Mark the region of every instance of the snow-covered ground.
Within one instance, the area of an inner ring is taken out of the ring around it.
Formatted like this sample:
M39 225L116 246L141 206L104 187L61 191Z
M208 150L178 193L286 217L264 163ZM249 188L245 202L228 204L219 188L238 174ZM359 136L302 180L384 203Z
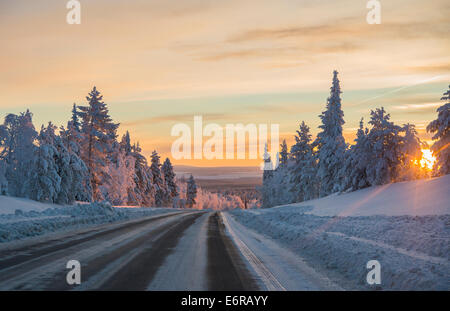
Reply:
M299 207L307 214L312 214L318 216L362 216L383 215L392 216L409 215L414 216L437 215L446 215L450 214L450 175L446 175L438 178L424 179L413 181L395 183L379 186L371 187L350 193L339 195L331 195L327 197L295 204L281 206L276 208L288 206L298 210Z
M304 259L308 265L346 289L450 290L450 175L439 178L401 183L378 187L374 187L347 194L337 195L302 203L261 210L236 210L229 212L237 222L275 242ZM374 259L381 263L382 285L370 286L366 283L366 276L369 271L366 267L367 262Z
M25 199L12 197L0 196L0 243L32 237L38 236L56 231L69 230L73 230L94 225L122 221L177 211L177 209L167 208L143 208L113 207L107 203L77 204L70 206L64 206L52 204L47 204Z
M23 198L4 196L0 195L0 215L9 214L14 214L16 210L21 210L22 212L35 211L40 212L38 211L43 211L49 208L59 207L59 205L53 204L48 204L35 201Z

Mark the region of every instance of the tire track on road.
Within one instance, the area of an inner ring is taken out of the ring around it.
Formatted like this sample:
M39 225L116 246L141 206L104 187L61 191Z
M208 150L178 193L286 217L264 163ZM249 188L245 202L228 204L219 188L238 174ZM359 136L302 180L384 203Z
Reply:
M154 217L136 222L124 224L116 227L82 237L82 238L63 243L43 248L27 254L23 254L3 260L3 266L10 264L5 268L0 270L0 284L4 287L11 279L18 279L22 276L26 277L27 274L47 265L51 262L56 262L61 259L68 256L72 252L77 253L78 251L91 248L102 241L111 241L115 238L130 234L152 224L156 225L167 218L176 217L179 213ZM66 273L65 264L60 267ZM50 280L42 280L47 282ZM65 284L65 276L64 281Z
M217 211L209 218L208 231L208 284L209 290L216 291L245 291L260 290L250 272L248 271L239 251L225 233L225 227Z
M147 243L142 248L129 262L125 264L117 271L108 277L98 289L101 290L145 290L149 285L153 277L166 258L176 246L183 233L204 213L194 213L196 214L186 216L178 223L171 226L165 231Z

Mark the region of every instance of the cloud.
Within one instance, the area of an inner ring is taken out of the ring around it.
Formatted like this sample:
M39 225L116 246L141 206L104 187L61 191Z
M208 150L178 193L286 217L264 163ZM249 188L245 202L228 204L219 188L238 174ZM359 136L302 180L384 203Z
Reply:
M434 113L438 107L442 106L442 103L438 102L436 103L430 103L414 104L410 104L398 105L391 107L394 109L402 112L408 114L419 114Z
M450 25L444 20L431 22L412 21L405 23L391 22L385 23L375 26L362 23L359 17L357 18L348 18L342 19L337 22L318 25L306 26L297 26L285 28L273 28L248 30L231 36L226 41L230 43L239 43L251 41L272 40L279 40L295 38L302 38L306 40L329 38L337 41L350 38L353 40L359 38L361 39L371 37L387 38L399 40L409 38L426 38L435 37L439 39L445 38L450 30Z
M274 58L282 61L282 56L288 56L298 58L298 55L305 55L307 54L317 56L321 54L341 53L342 52L347 53L359 50L361 45L349 42L343 42L341 43L326 43L318 45L300 46L302 45L279 47L269 47L234 50L229 51L213 52L208 55L198 57L197 60L206 61L220 61L230 59L263 58ZM291 63L281 63L277 66L286 67L282 65L292 65L292 61ZM297 61L296 66L300 65ZM310 58L310 56L306 57L304 58Z
M440 74L448 74L450 71L450 64L448 63L437 63L435 64L426 65L420 66L415 66L407 67L407 70L410 72L431 73Z
M192 112L188 114L170 115L166 115L139 119L127 121L122 122L121 125L126 126L132 126L147 125L159 123L180 122L192 122L195 116L203 114ZM203 115L203 120L214 120L223 119L227 114L209 114L211 113Z

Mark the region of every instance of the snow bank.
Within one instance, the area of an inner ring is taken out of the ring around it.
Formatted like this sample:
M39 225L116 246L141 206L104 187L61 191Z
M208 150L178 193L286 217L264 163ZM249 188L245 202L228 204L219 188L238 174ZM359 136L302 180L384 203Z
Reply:
M306 260L308 264L326 275L344 288L351 289L414 290L450 290L449 276L450 272L450 193L449 189L450 175L439 178L401 183L366 189L347 194L330 196L325 198L298 204L267 209L245 210L236 210L229 212L238 222L286 247ZM374 259L380 261L382 284L374 287L366 284L367 262Z
M339 195L335 194L324 198L293 204L280 206L274 208L289 208L298 209L308 214L312 214L318 216L362 216L381 215L392 216L409 215L414 216L437 215L446 215L450 214L450 175L446 175L438 178L426 179L404 182L372 187L349 193Z
M12 197L6 196L0 196L0 215L5 214L14 214L16 210L20 210L24 212L33 211L42 211L49 208L53 208L60 207L60 205L52 204L48 204L35 201L23 198Z
M11 213L0 214L0 242L6 242L40 235L61 230L76 229L89 226L127 220L175 211L174 209L160 208L120 208L112 207L109 203L105 202L88 204L77 204L73 206L61 206L41 203L34 205L35 202L31 201L14 198L8 198L12 204L7 209L15 211Z

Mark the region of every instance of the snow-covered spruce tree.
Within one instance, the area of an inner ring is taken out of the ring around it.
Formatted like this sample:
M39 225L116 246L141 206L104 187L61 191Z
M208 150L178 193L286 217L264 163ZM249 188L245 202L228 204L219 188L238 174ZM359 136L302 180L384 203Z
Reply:
M57 202L61 192L61 183L62 179L58 173L58 166L56 162L60 156L56 148L53 143L54 139L54 131L55 127L50 123L46 129L43 125L38 138L39 146L35 151L33 158L33 165L26 182L25 183L24 188L28 198L38 201L55 203L53 202Z
M129 200L129 204L134 205L146 206L148 207L154 205L155 189L152 183L153 178L151 170L148 165L147 160L141 153L141 149L138 142L131 147L131 154L135 160L135 173L134 177L135 185L135 189L129 192L128 196Z
M168 202L167 190L164 181L162 177L161 170L160 157L156 151L153 151L151 158L151 164L150 168L152 173L153 179L153 185L155 188L155 205L159 207L162 206Z
M371 149L370 143L368 139L368 129L364 127L363 119L361 119L359 128L356 135L355 144L350 147L346 152L345 162L342 175L343 176L342 191L348 190L353 191L370 186L366 171L371 157L370 153Z
M61 204L67 204L75 202L74 181L74 172L70 162L71 157L69 152L63 143L61 137L57 136L55 132L57 128L50 121L46 128L42 126L38 139L40 145L50 145L54 147L56 151L54 155L54 162L56 166L57 173L60 178L60 182L59 191L56 198L53 202Z
M60 135L66 147L69 151L74 153L78 155L81 149L80 145L82 141L81 127L81 123L79 121L78 113L76 104L73 104L72 115L70 119L67 124L67 130L62 127L60 129Z
M186 207L191 208L196 204L197 192L197 188L196 183L193 176L191 174L187 182L186 195Z
M342 132L342 127L345 122L343 118L344 114L341 108L341 100L340 96L341 92L338 77L338 72L334 70L330 97L327 100L326 110L320 116L322 123L319 127L321 131L318 135L314 145L317 149L317 174L320 181L319 195L322 197L340 190L342 181L341 173L344 160L344 155L346 148L346 144Z
M123 135L122 139L120 145L121 143L121 147L125 152L126 154L130 154L132 150L130 135L128 131L125 132L127 133Z
M92 201L92 189L90 181L90 175L87 166L81 158L80 155L82 139L83 139L81 132L81 124L79 121L77 108L75 104L73 106L71 119L67 122L67 130L62 125L60 128L60 137L65 148L69 154L70 159L69 161L69 165L72 170L72 187L68 197L70 203L72 200L88 202ZM60 145L57 150L63 149Z
M6 178L6 174L7 166L6 159L3 158L1 150L5 148L5 144L8 136L8 133L4 125L0 125L0 195L7 195L9 194L8 189L8 182Z
M265 146L263 158L264 159L263 168L264 169L263 176L263 182L270 179L273 175L273 166L270 154L269 155L268 148L267 144L266 142Z
M450 173L450 102L450 84L449 86L449 90L446 91L441 99L442 100L446 101L446 103L437 109L438 115L437 119L431 122L427 127L427 131L433 134L432 140L436 140L435 141L431 148L433 153L436 158L436 162L433 169L435 176L444 175Z
M93 200L92 195L92 189L90 181L90 175L88 169L83 160L79 157L77 153L70 151L70 166L73 172L72 187L72 193L73 197L69 196L69 202L72 200L87 202L91 202Z
M279 161L281 167L287 167L288 163L288 158L289 156L288 149L285 138L280 146L281 148L281 149Z
M5 177L8 184L8 191L9 195L21 197L23 196L27 197L28 195L24 186L27 180L34 161L33 156L37 147L35 145L37 133L32 122L32 113L28 110L18 115L12 114L8 114L5 118L3 125L0 126L0 159L4 161Z
M281 152L277 154L276 162L274 166L276 168L270 171L271 173L270 178L266 178L262 189L266 195L263 196L264 200L264 207L271 207L273 206L291 203L293 202L293 197L290 191L291 187L288 158L287 145L285 139L280 146L281 148ZM267 163L269 168L271 167L271 164ZM267 153L265 157L270 157Z
M300 124L300 128L295 137L296 143L291 148L290 154L292 161L292 165L290 166L291 186L290 190L293 196L293 202L300 202L318 197L318 185L316 175L316 164L312 149L310 129L304 121Z
M8 195L8 182L5 175L6 173L6 161L0 158L0 195Z
M273 171L273 167L270 155L268 152L268 147L266 142L265 146L263 158L264 159L263 166L263 178L262 185L260 189L262 202L262 206L263 208L267 208L272 206L272 183Z
M139 205L134 202L130 202L129 194L133 192L136 186L134 176L135 178L135 159L131 154L131 147L127 145L123 138L121 143L115 142L113 143L112 152L110 156L109 166L107 166L108 174L111 178L108 182L100 186L103 197L114 205ZM125 151L130 149L130 152Z
M78 114L82 119L81 128L82 139L81 146L81 157L88 167L93 195L93 199L98 201L103 199L102 195L98 188L110 179L107 173L107 168L109 160L108 156L111 151L113 143L116 139L116 131L119 125L114 123L109 115L106 104L102 101L102 97L95 86L87 98L88 106L78 106L79 111Z
M174 172L173 167L169 158L166 158L161 168L164 179L165 185L169 195L169 203L170 203L179 195L178 190L178 188L175 181L175 176L176 176Z
M382 107L371 112L371 119L369 123L372 127L367 136L371 147L370 150L370 161L366 170L368 179L371 185L379 185L393 182L397 180L399 175L401 166L403 159L403 154L402 150L403 146L403 138L401 135L402 128L389 121L391 116Z

